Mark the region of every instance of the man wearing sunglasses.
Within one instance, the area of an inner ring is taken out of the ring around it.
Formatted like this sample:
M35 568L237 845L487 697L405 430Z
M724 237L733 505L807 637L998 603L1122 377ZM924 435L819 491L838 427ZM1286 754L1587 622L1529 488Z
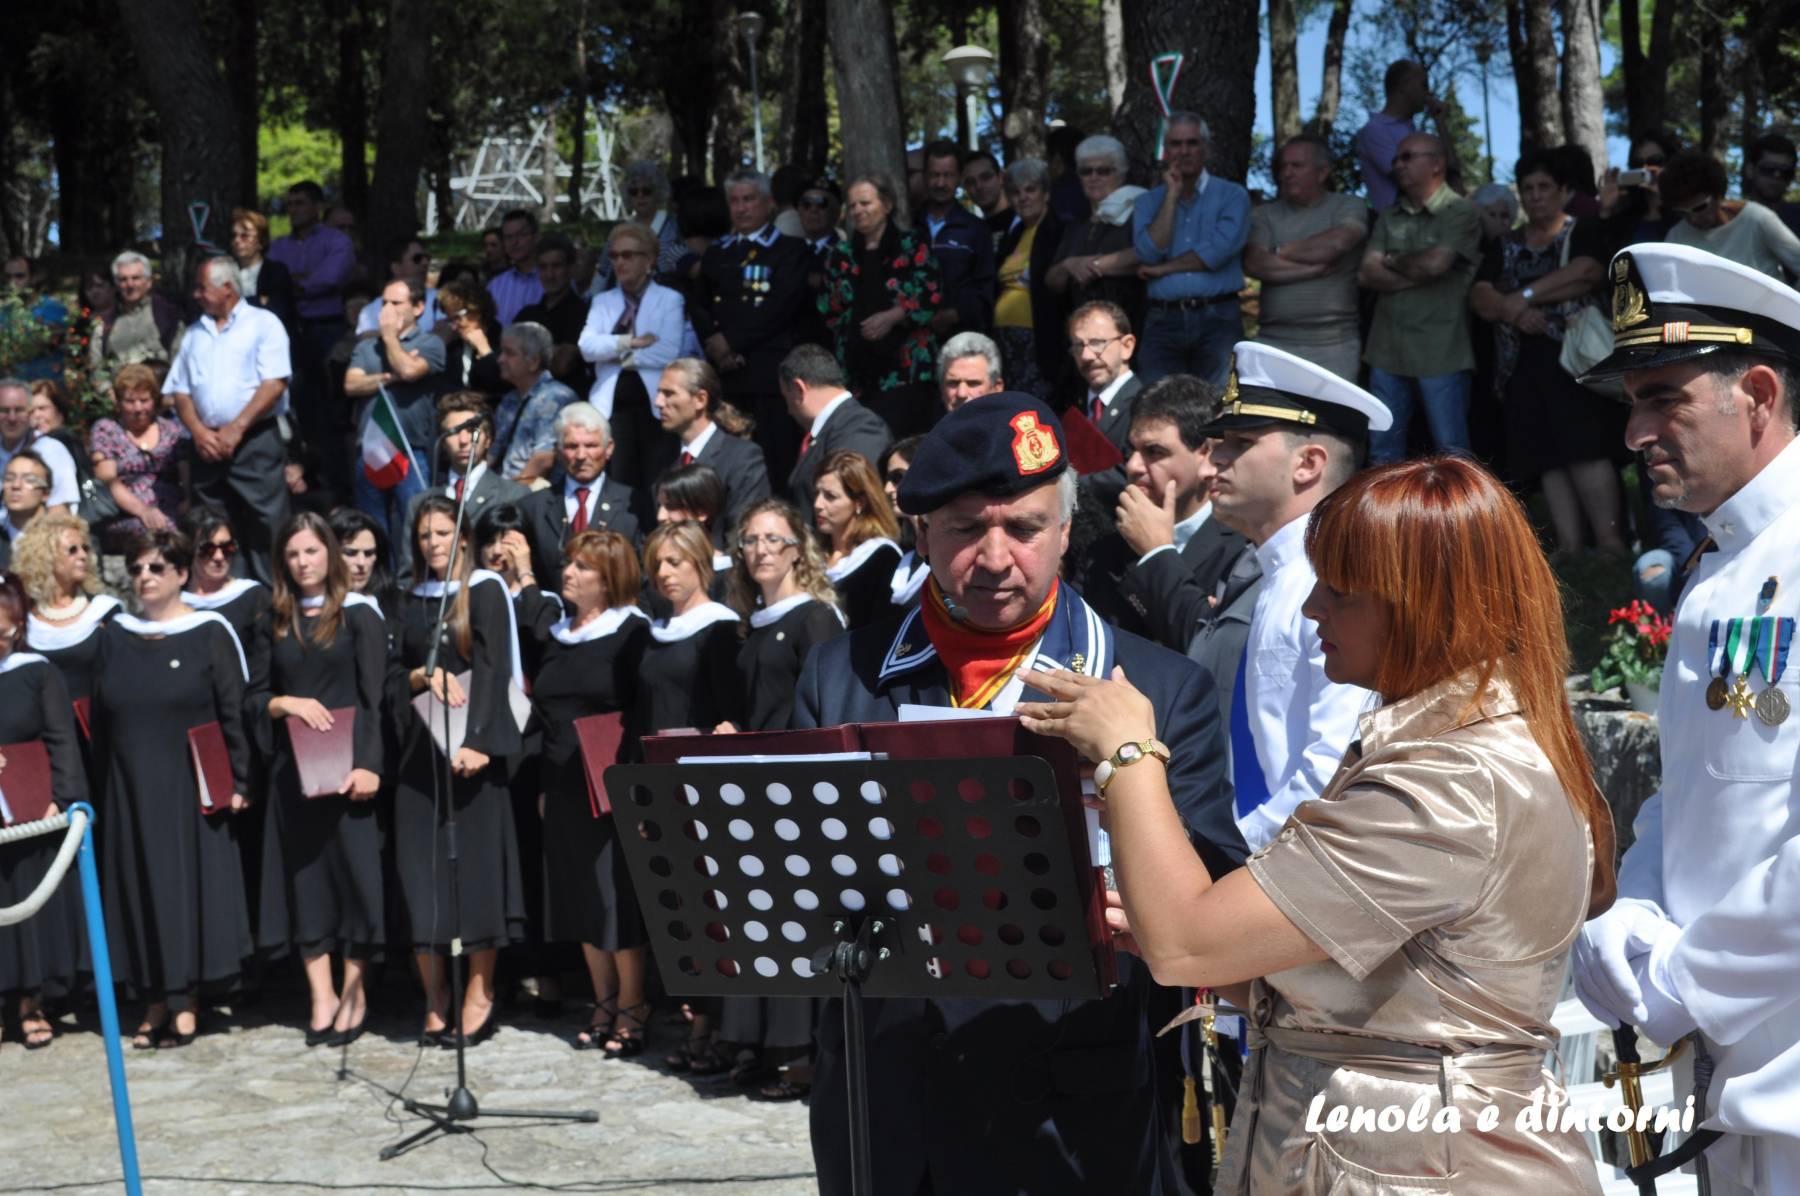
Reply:
M430 254L416 237L409 235L389 241L388 256L389 281L403 281L416 284L424 293L424 305L415 323L421 332L429 332L442 316L435 289L427 284L430 261ZM379 332L379 320L384 300L378 294L359 311L355 332L360 336Z
M1685 151L1672 158L1657 179L1665 213L1675 219L1666 237L1667 242L1701 249L1788 283L1800 277L1800 239L1771 209L1753 199L1730 201L1725 198L1728 179L1724 165L1711 155L1700 151Z
M1759 203L1776 213L1790 230L1800 236L1800 203L1790 202L1787 197L1795 182L1796 170L1796 148L1790 138L1769 131L1749 143L1744 152L1743 194L1746 199Z

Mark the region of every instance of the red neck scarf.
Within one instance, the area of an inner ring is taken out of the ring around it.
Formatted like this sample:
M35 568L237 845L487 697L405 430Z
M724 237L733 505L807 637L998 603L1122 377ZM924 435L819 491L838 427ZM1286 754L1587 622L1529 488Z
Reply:
M948 675L954 707L966 709L983 709L1003 688L1023 662L1026 654L1043 634L1055 611L1061 582L1056 582L1040 608L1021 624L1003 631L988 631L954 620L934 577L928 581L921 612L923 626Z

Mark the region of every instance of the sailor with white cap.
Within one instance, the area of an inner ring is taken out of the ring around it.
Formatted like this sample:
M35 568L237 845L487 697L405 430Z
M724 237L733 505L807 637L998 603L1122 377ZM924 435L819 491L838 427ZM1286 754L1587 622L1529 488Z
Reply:
M1299 802L1317 796L1332 778L1371 697L1367 690L1328 681L1316 626L1300 612L1316 581L1304 551L1304 534L1313 508L1361 467L1370 432L1389 429L1392 416L1379 399L1330 371L1280 349L1240 341L1219 418L1204 433L1219 438L1212 455L1219 470L1213 493L1215 517L1252 541L1263 579L1244 653L1234 661L1209 662L1222 681L1235 671L1230 708L1230 739L1238 826L1252 850L1272 840Z
M1660 1044L1697 1032L1693 1047L1676 1064L1679 1101L1691 1072L1701 1130L1723 1132L1696 1161L1713 1196L1800 1192L1800 852L1800 719L1788 717L1800 675L1787 662L1800 612L1800 445L1795 442L1800 399L1800 293L1765 275L1695 248L1639 243L1616 255L1609 270L1614 349L1583 381L1620 379L1632 408L1625 439L1648 474L1655 503L1699 515L1708 528L1679 603L1659 697L1663 790L1644 803L1618 875L1619 900L1606 915L1587 924L1574 952L1577 992L1597 1017L1634 1024Z

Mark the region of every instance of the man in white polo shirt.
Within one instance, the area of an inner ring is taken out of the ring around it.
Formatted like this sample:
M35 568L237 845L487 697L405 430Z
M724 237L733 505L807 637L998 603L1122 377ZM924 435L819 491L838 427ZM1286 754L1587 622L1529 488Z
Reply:
M271 582L269 555L273 537L288 515L288 494L284 476L285 448L276 417L287 409L286 394L291 371L289 338L278 316L242 301L237 269L228 257L212 257L200 264L193 294L205 315L187 331L163 388L194 441L193 486L197 499L223 507L230 513L238 539L247 546L250 567L259 580ZM343 446L320 445L320 452L342 451Z

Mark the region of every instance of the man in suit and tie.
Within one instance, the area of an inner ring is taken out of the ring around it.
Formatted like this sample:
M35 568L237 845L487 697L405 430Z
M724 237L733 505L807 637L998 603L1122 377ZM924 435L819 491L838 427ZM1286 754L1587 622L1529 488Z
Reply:
M1010 715L1019 702L1045 700L1031 682L1037 671L1064 668L1103 678L1118 664L1155 705L1157 740L1145 748L1167 769L1171 796L1208 868L1228 873L1247 853L1232 821L1223 742L1210 678L1190 661L1106 623L1059 576L1078 490L1058 419L1032 396L1004 391L947 413L919 447L898 492L901 511L918 518L932 574L913 608L815 647L805 660L796 690L793 724L802 727L895 720L907 704ZM1096 1000L865 999L870 1058L873 1168L878 1196L948 1193L1175 1192L1173 1146L1167 1129L1177 1096L1157 1081L1150 1046L1152 1029L1166 1018L1146 968L1121 955L1119 987ZM811 1128L820 1189L828 1196L849 1192L841 1012L835 999L823 1003Z
M1176 374L1158 381L1135 397L1126 470L1129 483L1121 494L1115 517L1117 530L1096 545L1084 576L1083 594L1110 622L1178 651L1186 651L1200 618L1246 544L1244 537L1212 517L1211 488L1217 470L1211 459L1212 443L1201 431L1218 416L1221 390L1194 376Z
M856 401L847 388L847 375L833 354L817 345L802 345L791 350L779 367L779 385L789 414L803 432L798 460L787 479L788 497L803 511L811 511L814 494L813 471L837 450L856 451L878 467L893 437L883 419Z
M676 466L703 464L714 470L724 488L723 525L734 526L743 508L770 496L769 476L762 450L754 441L726 431L715 418L719 405L724 403L719 375L708 363L696 358L680 358L663 370L656 394L663 429L677 436L680 446ZM741 419L734 407L730 412Z
M797 436L784 418L777 378L778 366L793 343L792 332L808 294L807 279L814 262L805 241L778 232L770 179L759 171L741 170L730 175L725 185L732 232L708 247L701 261L690 314L707 356L726 383L724 397L757 419L756 437L773 469L786 474L797 454Z
M1074 310L1065 325L1077 372L1086 389L1073 397L1074 403L1125 459L1131 454L1130 434L1133 404L1143 387L1129 365L1137 344L1129 317L1124 309L1109 301L1091 301ZM1111 511L1128 482L1122 466L1086 476L1082 481L1093 499Z
M596 407L583 401L565 405L556 420L559 469L548 487L531 493L519 504L531 550L534 574L548 584L559 584L563 562L564 547L570 537L584 530L612 530L637 543L639 539L639 521L633 508L634 491L604 475L614 447L608 422Z

